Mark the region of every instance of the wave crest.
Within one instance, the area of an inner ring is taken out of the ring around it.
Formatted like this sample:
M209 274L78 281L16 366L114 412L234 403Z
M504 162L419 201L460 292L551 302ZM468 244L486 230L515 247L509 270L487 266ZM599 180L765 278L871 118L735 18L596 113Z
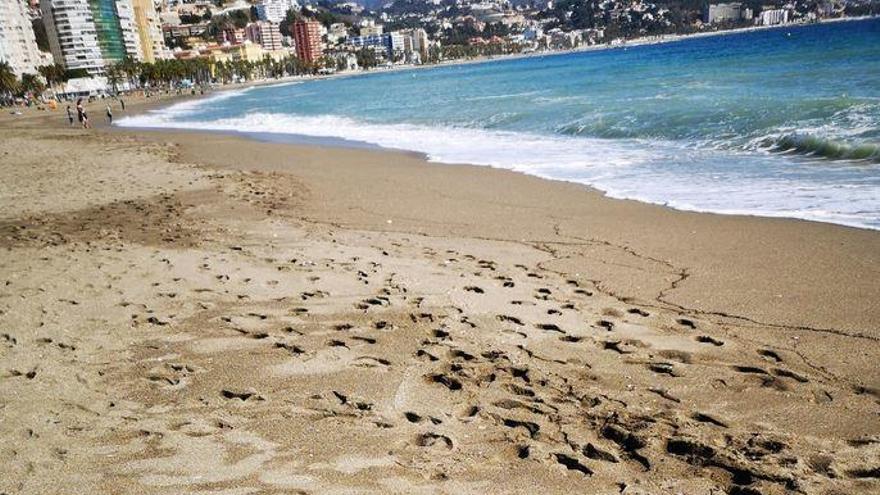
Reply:
M810 135L791 134L776 138L763 139L762 148L775 153L795 154L831 160L866 161L880 164L880 145L867 143L863 144L852 144Z

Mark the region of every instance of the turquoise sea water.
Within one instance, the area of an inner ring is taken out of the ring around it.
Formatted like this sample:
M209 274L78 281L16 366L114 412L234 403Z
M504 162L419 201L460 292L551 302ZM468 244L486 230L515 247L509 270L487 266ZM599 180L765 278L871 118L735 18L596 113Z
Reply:
M225 93L197 102L188 102L119 122L124 126L185 128L337 138L423 152L435 161L497 166L549 178L573 181L594 186L615 197L638 199L682 209L804 218L880 230L880 19L783 28L690 39L665 44L393 72L279 85Z

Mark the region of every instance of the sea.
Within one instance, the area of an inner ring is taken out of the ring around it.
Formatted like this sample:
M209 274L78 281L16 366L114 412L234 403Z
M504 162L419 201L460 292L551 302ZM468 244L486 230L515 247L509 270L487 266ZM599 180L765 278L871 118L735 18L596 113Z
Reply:
M363 145L422 152L433 162L484 165L591 186L614 198L627 198L686 210L805 219L880 230L880 19L875 19L796 26L687 38L672 42L404 70L375 71L361 75L301 81L223 92L117 121L123 127L192 129L244 133L263 139L341 146Z

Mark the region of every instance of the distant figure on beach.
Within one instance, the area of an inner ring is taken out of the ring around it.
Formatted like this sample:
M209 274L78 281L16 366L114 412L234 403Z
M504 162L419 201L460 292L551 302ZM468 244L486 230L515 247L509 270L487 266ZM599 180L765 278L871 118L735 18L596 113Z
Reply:
M106 114L108 122L108 124L112 125L113 116L111 106L108 104L106 107Z
M85 116L85 112L83 107L82 98L79 98L76 103L77 118L84 129L86 127Z
M70 106L69 103L66 107L66 111L70 126L73 126L74 122L74 119L72 111Z

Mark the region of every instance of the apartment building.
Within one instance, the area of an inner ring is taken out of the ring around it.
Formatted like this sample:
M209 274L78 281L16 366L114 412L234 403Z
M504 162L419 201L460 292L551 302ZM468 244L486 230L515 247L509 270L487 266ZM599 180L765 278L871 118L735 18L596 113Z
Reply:
M129 57L139 61L143 61L143 52L141 48L141 39L136 28L134 7L131 0L41 0L41 8L51 50L55 61L68 69L84 69L93 75L100 75L104 73L107 66Z
M34 33L28 13L28 4L18 0L5 0L0 3L0 61L7 62L18 77L24 73L36 73L36 68L43 63L41 53L37 45Z

